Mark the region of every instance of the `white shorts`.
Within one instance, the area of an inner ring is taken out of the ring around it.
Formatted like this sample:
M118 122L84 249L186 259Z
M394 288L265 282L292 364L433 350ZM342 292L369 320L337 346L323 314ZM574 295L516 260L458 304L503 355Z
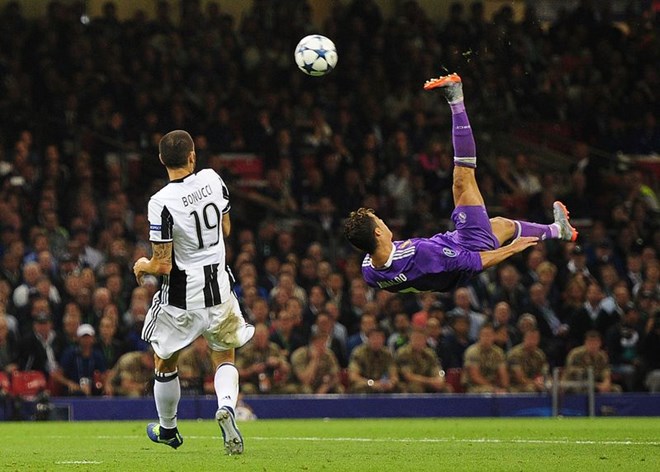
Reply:
M223 351L240 347L250 340L254 333L254 326L246 323L242 315L238 301L232 293L228 301L212 307L186 310L167 305L161 305L156 296L146 316L141 336L145 341L150 342L156 354L162 359L167 359L177 352L184 348L202 334L205 338L210 348L215 351Z

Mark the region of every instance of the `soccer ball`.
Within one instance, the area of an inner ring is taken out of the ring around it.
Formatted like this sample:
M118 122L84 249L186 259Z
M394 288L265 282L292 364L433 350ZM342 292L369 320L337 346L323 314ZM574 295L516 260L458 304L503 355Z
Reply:
M305 73L312 76L322 76L332 71L337 64L338 58L336 48L333 42L325 36L319 35L308 35L300 40L295 50L294 54L295 60L299 68Z

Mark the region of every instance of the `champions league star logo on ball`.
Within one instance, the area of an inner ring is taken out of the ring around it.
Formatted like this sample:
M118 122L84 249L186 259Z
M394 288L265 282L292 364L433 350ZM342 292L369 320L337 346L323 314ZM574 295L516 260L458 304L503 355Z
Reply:
M326 75L334 69L338 61L338 57L335 45L328 37L318 35L309 35L300 40L295 49L294 57L297 65L305 74L316 77Z

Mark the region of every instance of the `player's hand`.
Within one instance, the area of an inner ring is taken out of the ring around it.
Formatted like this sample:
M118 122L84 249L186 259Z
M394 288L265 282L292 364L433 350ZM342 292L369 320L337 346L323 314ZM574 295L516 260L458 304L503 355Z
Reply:
M145 257L140 257L135 263L133 269L134 274L139 285L143 284L142 283L142 279L146 274L145 270L145 266L149 263L149 259Z
M539 239L538 237L519 237L509 244L510 249L514 250L514 253L518 253L523 251L528 248L534 246L538 243Z

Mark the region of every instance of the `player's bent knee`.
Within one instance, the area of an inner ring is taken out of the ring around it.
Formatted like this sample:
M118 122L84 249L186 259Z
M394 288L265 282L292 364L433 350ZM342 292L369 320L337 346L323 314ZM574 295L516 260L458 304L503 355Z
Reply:
M167 359L161 359L158 355L154 355L154 361L155 370L161 373L167 373L174 372L177 368L178 353L174 355Z
M490 219L491 225L493 230L496 234L501 235L506 238L514 237L513 236L515 232L516 228L514 221L507 218L501 217L495 217Z

